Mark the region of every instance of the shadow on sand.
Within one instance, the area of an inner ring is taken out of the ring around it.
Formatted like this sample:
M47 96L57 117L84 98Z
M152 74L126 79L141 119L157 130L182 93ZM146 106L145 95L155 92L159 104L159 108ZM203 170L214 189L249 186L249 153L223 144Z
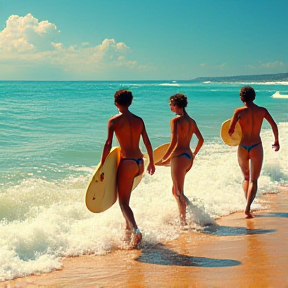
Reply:
M191 267L230 267L234 266L241 265L240 261L229 259L218 259L202 257L198 257L190 256L179 254L166 248L161 244L159 244L152 249L143 249L141 255L134 260L144 263L156 264L161 265L167 265Z
M288 218L288 213L276 212L275 213L271 212L271 213L260 215L255 215L255 218L270 217L275 217Z
M245 227L239 227L223 226L219 226L215 229L212 227L207 227L204 229L204 233L211 234L219 236L233 236L246 235L263 234L274 233L278 230L274 229L248 229Z

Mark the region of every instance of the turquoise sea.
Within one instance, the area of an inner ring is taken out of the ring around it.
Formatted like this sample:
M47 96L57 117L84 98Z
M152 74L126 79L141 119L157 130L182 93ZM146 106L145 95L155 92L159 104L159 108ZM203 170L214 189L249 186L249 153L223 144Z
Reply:
M190 213L190 228L201 232L206 223L218 218L244 209L245 201L241 187L242 177L236 158L236 148L227 146L223 143L219 135L221 123L232 116L234 109L243 105L238 96L241 86L249 84L256 90L256 104L267 108L279 126L281 150L276 154L271 147L274 139L269 125L264 123L261 135L265 152L263 169L259 182L259 193L251 209L265 209L266 203L260 196L266 192L278 193L278 184L288 184L288 99L271 97L277 91L284 95L288 95L288 83L220 83L190 81L60 82L18 82L0 81L0 281L37 273L48 272L61 267L63 257L87 254L103 255L123 247L122 241L124 222L118 203L104 213L94 214L87 210L84 200L87 183L99 161L106 136L107 120L118 112L113 102L113 96L116 90L123 88L130 89L135 97L130 110L144 119L153 148L169 141L170 137L169 121L173 116L168 104L168 97L180 91L188 96L187 112L195 119L205 139L204 146L196 158L193 167L186 176L185 193L195 206L194 211ZM131 198L131 204L137 222L143 233L143 247L177 238L179 233L177 206L171 192L170 168L158 167L154 176L145 175L141 183L134 191ZM191 142L192 150L195 145L195 139ZM144 153L144 145L140 143Z

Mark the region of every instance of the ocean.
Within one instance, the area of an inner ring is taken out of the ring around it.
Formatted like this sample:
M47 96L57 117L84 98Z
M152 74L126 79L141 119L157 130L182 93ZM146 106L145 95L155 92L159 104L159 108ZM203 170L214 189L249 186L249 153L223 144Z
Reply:
M0 281L12 279L28 275L49 272L60 268L64 257L91 254L99 257L123 248L123 232L125 225L118 203L103 213L93 214L86 207L84 201L87 184L101 156L103 145L107 135L107 120L119 112L114 105L113 97L116 90L125 88L132 91L134 99L130 110L144 120L153 148L170 141L170 119L174 116L170 110L168 98L179 91L188 96L187 112L195 120L205 139L204 145L195 159L193 167L186 176L185 187L185 195L192 201L194 208L189 213L189 228L204 233L204 228L207 223L213 223L215 219L245 209L245 200L241 186L242 176L237 162L236 147L225 146L219 135L222 122L231 117L235 108L243 105L239 97L239 91L242 85L250 84L256 91L256 104L267 108L279 126L281 150L275 153L271 146L274 140L272 131L267 122L264 123L261 134L265 154L257 198L252 205L252 209L260 210L266 208L266 203L260 196L266 193L278 193L278 186L288 184L288 99L284 97L272 98L276 91L283 95L287 95L288 82L251 83L226 83L187 81L140 81L96 82L90 81L76 82L56 82L0 81L0 247ZM154 175L145 174L139 186L133 191L130 202L138 225L143 234L142 248L179 238L178 208L171 192L172 185L169 167L157 167ZM191 147L195 148L196 139L192 138ZM145 153L145 147L141 141L141 147ZM115 138L113 146L118 145Z

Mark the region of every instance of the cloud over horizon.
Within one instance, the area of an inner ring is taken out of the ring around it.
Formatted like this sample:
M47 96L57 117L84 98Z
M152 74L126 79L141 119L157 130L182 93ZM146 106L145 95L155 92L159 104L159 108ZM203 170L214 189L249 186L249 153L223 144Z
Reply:
M271 10L266 7L257 17L257 28L252 21L244 25L234 20L242 11L235 11L228 5L223 5L234 14L232 19L214 13L214 10L199 3L193 18L190 9L185 9L174 1L164 14L161 6L139 3L128 7L119 4L118 9L113 9L108 5L101 5L96 1L90 1L90 6L71 1L71 11L66 14L66 4L55 0L48 6L40 1L36 6L33 1L18 1L7 1L0 17L0 80L160 80L188 80L197 77L246 75L251 74L269 74L287 72L287 43L283 29L286 18L275 18L271 30L271 40L267 41L267 21L263 17ZM139 6L138 11L146 7L149 12L153 5L152 15L136 14L134 5ZM180 8L183 21L176 22L170 21L174 16L176 10ZM248 39L253 39L253 45L248 41L243 41L236 32L239 28ZM249 14L254 16L259 7L255 4ZM209 13L217 18L203 21ZM216 24L211 34L211 23ZM187 6L194 7L193 3L187 2ZM119 15L130 15L127 17L119 17ZM57 4L58 13L54 13Z
M40 21L30 13L23 17L16 15L11 15L6 22L6 27L0 33L0 66L9 66L9 68L16 71L21 67L27 66L32 70L34 66L36 70L39 65L47 65L47 67L64 71L69 71L70 75L74 74L76 77L82 73L89 75L97 74L104 71L109 72L110 69L118 68L131 70L137 67L137 62L130 59L131 49L123 42L117 42L113 39L104 39L100 45L92 46L87 42L66 47L59 39L61 35L56 25L47 21Z

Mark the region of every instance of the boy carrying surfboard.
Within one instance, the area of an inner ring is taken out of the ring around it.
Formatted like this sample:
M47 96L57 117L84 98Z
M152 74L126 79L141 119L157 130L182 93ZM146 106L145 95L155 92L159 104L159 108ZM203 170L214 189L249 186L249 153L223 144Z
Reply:
M133 212L129 204L134 178L144 173L144 165L143 154L139 147L140 136L141 137L146 148L149 159L147 170L150 175L153 175L155 171L152 146L147 133L144 122L142 119L129 111L129 107L132 103L133 97L132 93L128 90L117 90L114 96L114 102L120 113L108 119L108 135L103 149L101 161L101 166L104 164L105 160L109 154L112 146L113 135L115 134L121 147L120 160L117 172L117 184L119 203L121 210L126 222L126 235L131 241L131 247L135 249L141 241L142 235L136 223Z
M280 148L278 134L278 127L274 120L266 108L258 106L253 102L256 96L255 90L249 86L243 86L240 91L240 99L245 105L236 109L235 109L228 132L229 136L233 135L236 123L240 123L242 134L238 150L238 162L244 176L244 180L242 185L247 202L245 209L245 219L253 218L253 215L251 211L251 205L256 196L258 185L258 180L261 171L263 159L263 149L260 134L262 123L265 118L271 126L274 136L274 142L272 146L277 152Z

